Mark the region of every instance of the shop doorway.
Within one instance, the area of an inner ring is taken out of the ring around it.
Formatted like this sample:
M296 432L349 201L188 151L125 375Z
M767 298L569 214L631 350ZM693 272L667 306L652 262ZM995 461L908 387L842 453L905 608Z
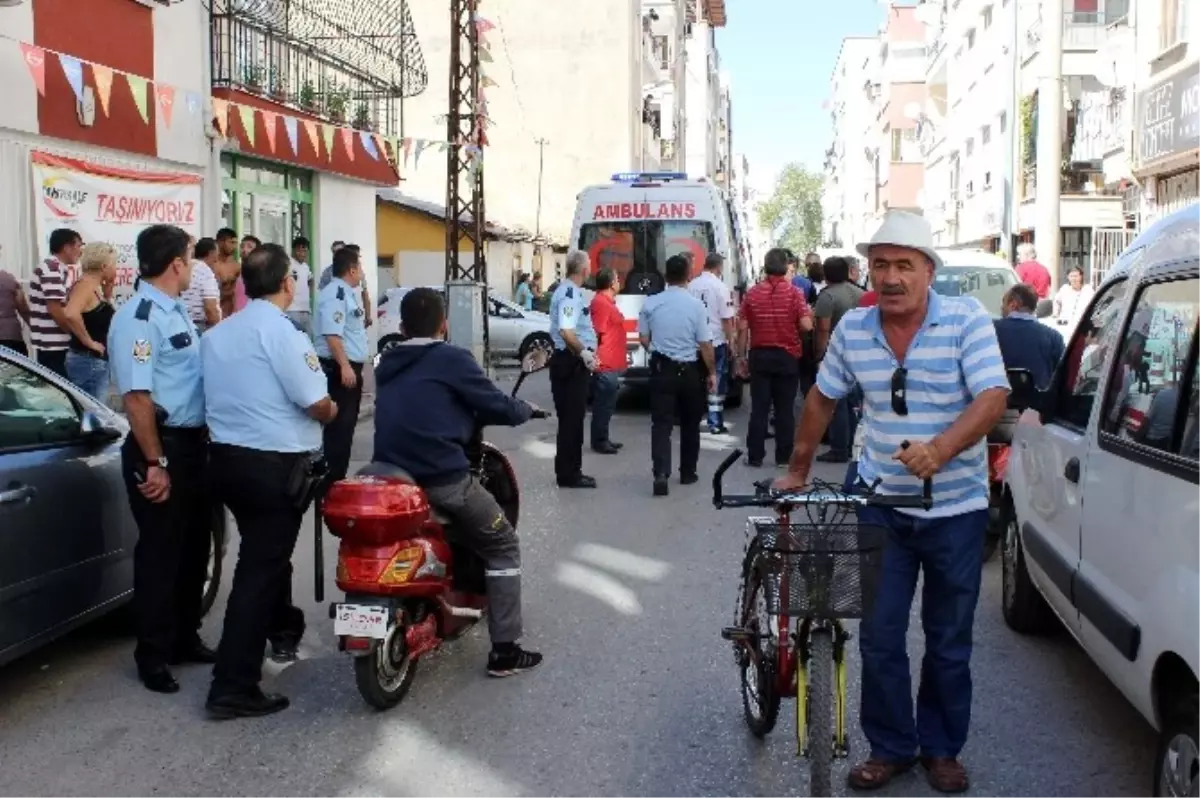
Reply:
M312 172L246 157L224 154L221 158L222 180L222 225L236 230L239 236L254 235L264 243L277 243L290 252L292 240L300 235L308 238L312 244L311 253L319 252L318 242L314 240L314 204L312 186Z

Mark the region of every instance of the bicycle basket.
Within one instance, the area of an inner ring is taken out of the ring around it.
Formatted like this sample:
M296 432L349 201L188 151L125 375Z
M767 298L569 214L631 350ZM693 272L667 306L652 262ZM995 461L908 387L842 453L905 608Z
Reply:
M883 527L860 524L852 520L834 524L817 525L809 523L784 525L772 519L755 519L753 524L760 553L757 559L762 568L764 596L769 614L783 614L796 618L861 618L872 609L880 580L883 550L889 532Z

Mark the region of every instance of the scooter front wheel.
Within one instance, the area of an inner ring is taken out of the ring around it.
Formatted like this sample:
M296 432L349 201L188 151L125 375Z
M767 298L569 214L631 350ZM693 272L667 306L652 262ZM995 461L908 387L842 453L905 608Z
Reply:
M400 703L407 693L415 677L418 661L408 653L405 636L405 627L398 625L393 627L386 639L377 643L371 653L354 658L356 684L361 695L368 704L380 710L390 709Z

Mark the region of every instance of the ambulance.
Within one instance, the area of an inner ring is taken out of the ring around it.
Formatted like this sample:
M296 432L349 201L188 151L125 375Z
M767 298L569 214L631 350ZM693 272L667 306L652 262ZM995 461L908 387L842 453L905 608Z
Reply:
M609 183L587 187L579 194L569 243L572 248L588 252L593 273L604 267L612 267L620 279L620 291L615 300L626 320L627 348L625 384L644 385L648 380L648 356L638 340L637 319L646 297L665 289L664 268L668 257L684 253L692 254L693 276L700 274L706 256L714 251L725 256L723 279L738 300L739 290L747 285L750 269L731 201L719 187L703 178L690 179L683 173L660 172L615 174ZM730 375L727 407L741 403L742 385Z

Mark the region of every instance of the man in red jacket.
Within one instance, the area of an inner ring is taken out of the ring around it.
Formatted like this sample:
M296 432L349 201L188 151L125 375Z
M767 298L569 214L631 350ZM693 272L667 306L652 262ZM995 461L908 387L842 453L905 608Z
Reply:
M626 334L623 316L615 302L615 295L620 287L614 269L606 267L599 270L595 279L595 294L590 306L590 314L599 341L596 353L596 368L592 376L594 383L591 428L591 447L599 454L616 454L623 445L611 440L609 434L610 421L614 411L622 373L626 367Z
M1051 287L1051 276L1047 268L1036 260L1036 251L1034 245L1030 243L1023 243L1018 246L1018 264L1015 270L1017 277L1021 282L1030 286L1035 290L1039 299L1049 298Z

